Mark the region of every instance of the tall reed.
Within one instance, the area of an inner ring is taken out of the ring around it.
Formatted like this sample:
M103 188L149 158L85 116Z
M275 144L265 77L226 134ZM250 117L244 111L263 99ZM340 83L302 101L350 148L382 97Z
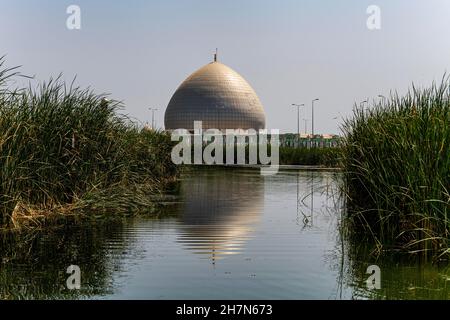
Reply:
M440 85L434 84L429 89L421 89L414 87L403 97L395 93L383 102L377 103L367 110L355 107L353 117L345 121L343 126L344 136L342 151L342 164L344 171L344 190L348 203L348 216L352 231L359 236L363 236L375 242L380 249L397 249L412 252L449 253L450 219L450 83L446 77Z
M110 201L133 202L133 196L144 190L157 194L164 182L176 175L176 168L170 160L171 141L169 136L163 133L143 130L124 116L117 114L122 105L116 101L107 101L104 95L98 95L87 89L82 89L65 83L59 78L41 84L35 89L31 87L11 90L8 82L16 75L13 69L8 69L3 66L4 60L0 59L0 219L3 224L10 223L12 214L21 206L35 206L39 208L48 208L64 204L81 204L82 200L95 198L96 206L100 206L101 200L108 196ZM126 197L111 197L120 190L128 190ZM107 207L115 207L112 202Z

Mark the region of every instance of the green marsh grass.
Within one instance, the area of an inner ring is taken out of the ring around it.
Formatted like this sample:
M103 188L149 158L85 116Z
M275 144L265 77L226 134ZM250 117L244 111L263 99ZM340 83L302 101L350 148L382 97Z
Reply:
M309 165L313 166L336 167L339 165L339 154L340 156L339 148L332 147L318 148L311 148L301 147L297 148L293 147L280 147L279 152L281 165Z
M397 94L391 94L390 98L365 110L355 107L353 117L343 123L344 139L342 149L342 165L344 173L344 191L347 200L349 229L359 240L363 238L375 244L378 250L397 250L412 253L424 253L439 256L449 253L450 219L450 85L447 77L440 85L434 84L429 89L420 89L413 87L403 98Z
M92 212L100 211L117 212L125 212L150 207L154 199L176 176L177 170L170 160L171 140L167 134L150 130L144 130L126 117L117 113L122 105L116 101L107 101L104 95L97 95L89 89L82 89L66 83L59 78L40 84L35 88L10 89L11 80L18 76L14 69L4 68L4 60L0 58L0 221L2 225L10 225L14 220L14 214L33 213L44 216L52 208L66 209L70 208Z

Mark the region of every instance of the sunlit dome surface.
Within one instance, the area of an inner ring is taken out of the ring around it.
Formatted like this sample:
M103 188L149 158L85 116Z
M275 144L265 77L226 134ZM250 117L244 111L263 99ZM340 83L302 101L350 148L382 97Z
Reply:
M257 95L248 82L232 69L220 62L214 61L201 68L188 77L179 87L171 98L165 113L165 130L184 129L193 130L195 121L202 121L203 130L213 128L222 130L227 129L265 129L265 115L263 107Z

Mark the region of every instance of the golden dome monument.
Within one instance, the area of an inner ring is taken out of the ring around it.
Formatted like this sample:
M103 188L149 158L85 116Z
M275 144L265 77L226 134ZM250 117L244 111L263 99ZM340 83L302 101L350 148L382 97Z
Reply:
M263 107L257 95L248 82L236 72L227 66L217 61L217 52L214 56L214 61L204 66L192 74L181 84L173 95L166 109L164 121L166 130L186 129L190 131L194 130L194 121L202 121L202 129L230 129L257 130L265 128L265 115Z

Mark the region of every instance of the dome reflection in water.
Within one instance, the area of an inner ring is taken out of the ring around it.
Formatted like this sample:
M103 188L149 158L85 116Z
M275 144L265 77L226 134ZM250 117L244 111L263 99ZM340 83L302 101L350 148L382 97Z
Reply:
M178 240L187 249L206 258L211 259L212 263L226 255L238 253L252 236L252 232L258 224L260 216L262 212L264 191L264 184L259 181L262 177L253 173L248 174L244 171L228 170L226 174L219 175L211 170L202 170L189 178L189 183L183 183L182 188L183 203L181 207L181 221Z

